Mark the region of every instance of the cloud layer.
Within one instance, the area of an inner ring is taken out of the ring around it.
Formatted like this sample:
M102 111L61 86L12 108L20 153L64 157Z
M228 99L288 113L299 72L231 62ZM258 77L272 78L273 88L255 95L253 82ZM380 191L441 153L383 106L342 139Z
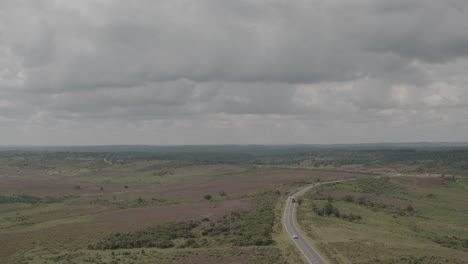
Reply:
M330 143L411 141L468 141L468 25L468 0L360 0L222 1L218 0L128 1L99 1L5 0L0 2L0 144L125 144Z

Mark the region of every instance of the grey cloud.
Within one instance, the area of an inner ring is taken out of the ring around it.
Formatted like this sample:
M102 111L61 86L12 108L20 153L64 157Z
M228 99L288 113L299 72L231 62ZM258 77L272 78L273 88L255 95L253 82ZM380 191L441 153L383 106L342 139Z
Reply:
M152 130L176 144L178 139L200 134L184 143L259 143L315 142L322 139L330 142L365 141L365 129L381 131L368 140L385 141L385 137L406 140L417 139L419 125L436 131L425 136L428 141L444 135L457 140L464 139L460 130L468 131L468 123L462 114L468 104L468 27L467 0L411 0L305 1L301 0L235 1L205 0L195 2L188 0L162 1L78 1L72 2L41 0L36 1L6 0L0 3L0 126L9 124L3 135L4 143L26 137L36 131L53 142L55 137L63 142L72 137L85 144L94 127L102 139L108 130L114 133L107 143L117 142L120 137L133 144L132 128L142 141L166 144L166 140L152 142ZM30 142L35 142L39 136L30 136Z
M361 74L383 75L401 68L415 72L410 63L414 59L436 62L467 55L468 31L464 25L468 22L465 9L458 11L448 3L444 5L438 1L412 1L402 6L414 4L413 9L394 8L398 3L388 4L388 1L358 1L351 9L349 3L322 1L311 2L291 1L286 5L280 1L231 3L227 1L202 1L195 5L189 1L154 2L140 1L130 3L111 1L101 5L88 5L103 18L99 19L66 4L54 3L53 8L45 4L24 7L37 16L5 18L9 25L23 23L23 27L8 29L9 44L21 56L30 76L30 86L54 87L58 89L104 86L136 86L148 81L176 80L183 78L199 81L236 81L303 82L344 81L357 78ZM400 54L399 61L389 57L388 53ZM375 9L384 9L379 13L371 13ZM43 67L31 67L39 64Z

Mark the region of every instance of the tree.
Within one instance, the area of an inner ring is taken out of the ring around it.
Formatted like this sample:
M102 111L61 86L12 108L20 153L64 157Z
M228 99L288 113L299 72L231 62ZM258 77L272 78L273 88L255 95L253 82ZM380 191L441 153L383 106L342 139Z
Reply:
M332 203L328 202L325 206L324 208L324 212L327 216L331 216L329 215L333 214L334 210Z
M414 210L412 206L410 205L409 204L406 208L407 211L412 212Z
M204 199L209 200L213 199L212 198L212 195L208 194L207 193L204 197Z
M340 218L341 214L340 216L340 212L339 209L335 207L333 211L333 213L335 217Z
M102 190L104 189L101 185L100 190L100 191L104 191Z
M303 199L302 198L298 198L297 201L297 203L300 207L303 202Z

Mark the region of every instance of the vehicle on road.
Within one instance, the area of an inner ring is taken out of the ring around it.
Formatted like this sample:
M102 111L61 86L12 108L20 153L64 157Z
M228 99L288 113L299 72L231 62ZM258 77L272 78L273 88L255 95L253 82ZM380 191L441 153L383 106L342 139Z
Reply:
M293 202L291 203L295 203L296 201L295 197L292 197L291 201Z
M299 238L297 234L296 236L295 234L291 237L294 239L298 239Z

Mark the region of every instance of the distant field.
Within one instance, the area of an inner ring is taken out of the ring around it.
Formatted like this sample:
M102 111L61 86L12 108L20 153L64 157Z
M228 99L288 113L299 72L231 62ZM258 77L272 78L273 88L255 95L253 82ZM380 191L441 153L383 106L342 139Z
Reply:
M298 211L298 221L311 240L332 263L468 263L468 183L466 178L447 176L401 176L401 177L365 179L321 186L310 191L303 197L303 202Z
M282 204L288 192L315 181L322 180L368 177L373 175L354 172L291 168L276 165L230 164L147 158L131 159L62 153L58 154L10 155L0 156L0 263L217 263L298 263L302 261L288 237L283 236L280 221ZM196 226L178 236L166 238L149 243L144 237L149 230L175 221L196 221ZM111 250L102 250L97 245L117 246ZM126 236L140 242L130 244L123 240ZM125 235L112 238L116 233Z

